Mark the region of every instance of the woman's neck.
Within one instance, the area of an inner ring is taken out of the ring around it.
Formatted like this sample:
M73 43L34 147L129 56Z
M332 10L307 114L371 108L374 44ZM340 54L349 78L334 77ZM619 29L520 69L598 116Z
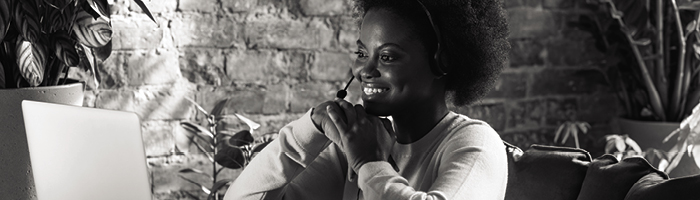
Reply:
M442 119L445 115L449 112L444 100L432 104L428 103L424 104L418 103L424 106L417 106L407 109L403 112L392 115L395 127L394 126L397 137L397 142L404 144L412 143L422 138L434 128Z

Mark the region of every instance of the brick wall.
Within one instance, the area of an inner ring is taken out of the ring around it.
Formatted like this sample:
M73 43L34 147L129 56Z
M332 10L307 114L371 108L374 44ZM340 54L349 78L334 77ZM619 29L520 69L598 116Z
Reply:
M176 143L181 149L192 152L197 151L187 140L179 123L184 120L201 120L201 116L183 97L193 98L209 111L219 99L230 97L234 100L228 109L241 113L262 124L258 133L274 132L318 103L333 98L336 90L342 87L347 79L358 32L350 15L351 0L152 0L146 2L158 21L158 26L150 21L131 0L111 0L114 31L112 56L99 66L100 82L99 90L90 80L92 75L78 72L73 75L90 83L85 99L86 106L136 112L140 116L147 156L165 155ZM509 16L511 46L510 63L487 98L471 106L451 109L472 117L486 120L501 134L503 139L524 148L533 143L551 144L556 126L567 120L581 120L590 122L593 126L591 137L583 139L584 147L597 152L595 143L600 136L610 132L609 120L618 114L617 100L611 90L603 84L604 80L599 63L603 55L594 48L591 34L577 29L569 24L578 20L579 15L586 12L581 5L584 1L558 0L503 0ZM190 199L185 190L199 196L198 187L178 177L176 172L184 167L211 168L206 158L199 153L185 156L157 157L148 159L156 199ZM354 84L348 97L352 101L357 101L358 84ZM225 170L224 177L235 178L240 170Z

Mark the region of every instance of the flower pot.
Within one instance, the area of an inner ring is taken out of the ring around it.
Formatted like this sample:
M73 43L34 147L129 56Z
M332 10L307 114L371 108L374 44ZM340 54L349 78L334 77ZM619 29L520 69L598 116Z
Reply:
M662 143L665 137L675 130L680 127L680 122L669 122L647 121L641 121L622 118L618 118L618 123L621 134L626 134L636 142L638 143L640 147L644 150L651 148L667 151L671 149L675 143L673 140L666 143Z
M63 104L82 106L84 95L84 84L77 82L64 85L43 87L11 89L0 89L0 194L3 199L36 199L36 195L26 139L21 103L24 100L30 100Z

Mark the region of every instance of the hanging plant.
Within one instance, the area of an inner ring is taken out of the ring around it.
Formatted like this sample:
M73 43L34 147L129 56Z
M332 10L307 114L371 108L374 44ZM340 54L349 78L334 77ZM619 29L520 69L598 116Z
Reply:
M96 59L105 60L111 51L112 30L109 6L106 0L0 0L0 89L59 85L64 83L69 68L81 66L95 74L94 79L97 86L98 78L95 69ZM133 0L154 22L154 18L142 0Z

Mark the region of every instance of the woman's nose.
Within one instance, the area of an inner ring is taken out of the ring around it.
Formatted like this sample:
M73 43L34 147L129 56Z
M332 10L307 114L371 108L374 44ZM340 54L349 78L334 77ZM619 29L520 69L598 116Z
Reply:
M377 69L377 61L374 59L370 59L366 62L361 63L357 63L356 71L354 74L358 79L358 80L362 81L364 79L370 79L379 77L380 75L379 71Z

